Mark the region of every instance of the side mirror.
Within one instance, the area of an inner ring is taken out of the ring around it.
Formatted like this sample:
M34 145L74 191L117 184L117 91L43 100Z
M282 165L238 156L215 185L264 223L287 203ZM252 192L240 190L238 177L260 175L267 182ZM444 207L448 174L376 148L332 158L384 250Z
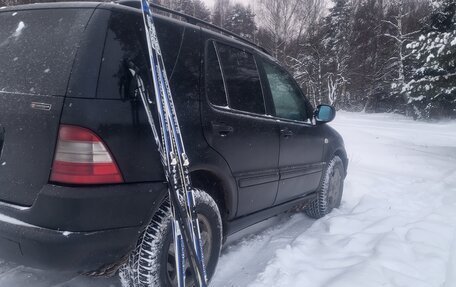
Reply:
M334 107L329 105L318 105L316 109L314 114L317 124L327 123L332 121L333 120L334 120L336 113L336 111Z

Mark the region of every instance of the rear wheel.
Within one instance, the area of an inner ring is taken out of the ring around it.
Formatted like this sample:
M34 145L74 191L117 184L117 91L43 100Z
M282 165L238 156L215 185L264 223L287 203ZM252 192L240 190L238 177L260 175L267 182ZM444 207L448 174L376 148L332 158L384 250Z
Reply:
M323 176L321 185L317 193L317 197L313 200L305 207L304 212L310 217L317 219L322 217L331 212L335 208L339 208L342 199L345 171L343 163L340 157L334 156L330 161L327 166Z
M144 232L140 237L136 248L130 256L127 262L121 270L121 277L123 285L131 287L170 286L177 286L177 276L175 268L175 255L173 238L171 206L167 198L162 204L157 212ZM200 226L204 257L208 276L209 280L214 273L220 253L222 242L222 224L219 210L214 200L206 193L200 190L195 190L194 194L195 196L196 209ZM186 286L194 286L194 278L187 260L186 261Z

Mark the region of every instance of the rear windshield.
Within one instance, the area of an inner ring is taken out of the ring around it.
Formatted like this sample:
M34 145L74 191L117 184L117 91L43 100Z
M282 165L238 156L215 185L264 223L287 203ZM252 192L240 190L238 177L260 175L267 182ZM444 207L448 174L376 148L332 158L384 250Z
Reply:
M0 12L0 92L5 92L43 95L64 95L79 41L93 9L45 9L43 10L32 10Z

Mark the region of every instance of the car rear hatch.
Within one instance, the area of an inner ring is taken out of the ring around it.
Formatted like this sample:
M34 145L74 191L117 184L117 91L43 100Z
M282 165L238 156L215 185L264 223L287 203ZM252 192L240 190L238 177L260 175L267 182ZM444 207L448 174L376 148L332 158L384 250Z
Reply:
M36 8L32 4L31 8L6 9L0 10L0 176L0 201L26 206L31 205L42 187L48 182L59 126L61 112L73 64L80 41L94 8L55 8L51 9L40 6Z

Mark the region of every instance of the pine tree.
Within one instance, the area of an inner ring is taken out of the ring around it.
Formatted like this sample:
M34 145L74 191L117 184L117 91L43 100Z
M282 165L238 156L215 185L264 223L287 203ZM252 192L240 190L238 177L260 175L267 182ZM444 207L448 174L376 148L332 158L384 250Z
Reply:
M211 12L201 0L162 0L158 3L161 5L167 7L171 9L197 18L206 21L210 21ZM174 16L164 13L165 15L173 17Z
M218 26L223 28L225 27L226 17L230 7L230 0L215 0L215 1L212 18L212 23Z
M225 21L225 26L224 28L237 34L249 40L253 40L257 28L255 22L255 15L251 9L241 4L236 4L230 7L226 15Z
M407 45L407 49L414 55L416 60L413 79L403 87L403 93L407 96L409 100L407 104L410 112L415 118L424 119L446 117L456 118L456 2L453 0L440 0L433 3L434 9L428 20L428 23L417 40Z
M326 58L328 69L325 77L327 84L328 102L333 105L338 104L346 98L346 89L347 85L350 81L349 76L348 66L351 55L350 48L350 39L353 27L352 18L352 8L349 0L334 0L334 7L330 8L330 13L326 18L326 23L324 28L326 32L323 42L326 52Z
M349 65L350 80L349 87L350 95L345 108L352 110L376 111L376 104L380 98L384 95L384 74L382 62L382 44L379 40L378 36L381 32L382 26L380 22L383 17L382 0L362 0L355 6L354 11L353 29L350 40L350 48L351 54L356 56L350 58Z
M209 22L211 19L211 13L209 9L206 6L203 1L199 0L194 0L188 1L190 0L186 0L184 1L185 5L182 5L182 11L186 14L190 15L201 20Z
M386 61L386 74L390 83L389 93L387 101L400 111L404 113L405 104L408 100L407 95L400 93L409 77L410 72L409 59L414 54L406 52L406 45L412 41L419 31L411 29L411 22L418 22L416 16L416 9L420 7L419 2L412 0L392 0L388 3L385 17L382 21L384 25L382 36L387 46L392 52L390 56Z

